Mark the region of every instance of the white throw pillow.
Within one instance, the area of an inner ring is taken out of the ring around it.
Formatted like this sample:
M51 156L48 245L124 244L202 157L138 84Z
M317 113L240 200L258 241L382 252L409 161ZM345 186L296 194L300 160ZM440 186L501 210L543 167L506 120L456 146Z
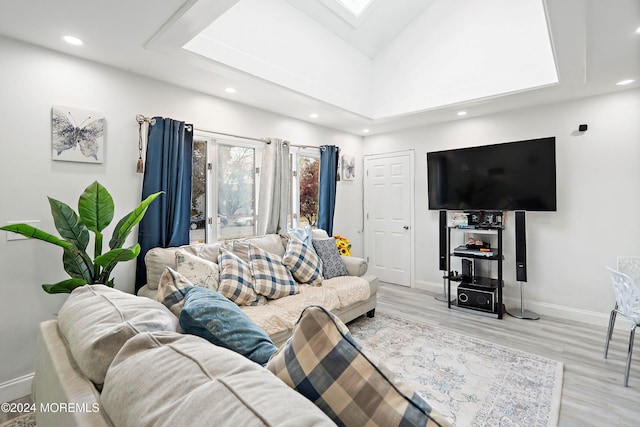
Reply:
M204 287L216 291L218 291L220 271L218 264L208 260L191 254L179 248L175 253L176 271L182 275L194 285Z

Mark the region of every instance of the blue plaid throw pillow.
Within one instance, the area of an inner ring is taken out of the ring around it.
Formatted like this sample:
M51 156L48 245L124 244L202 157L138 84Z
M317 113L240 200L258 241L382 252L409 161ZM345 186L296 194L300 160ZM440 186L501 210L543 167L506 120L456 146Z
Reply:
M300 240L294 237L290 237L287 246L286 251L283 257L283 263L291 272L295 280L300 283L316 286L321 285L323 280L322 271L322 262L315 252Z
M450 426L449 421L431 407L427 402L401 382L393 381L393 375L381 364L374 364L352 337L347 328L338 318L320 306L310 306L304 310L289 341L272 356L266 367L288 385L312 401L338 425L349 427L372 425L389 427L400 426Z
M218 292L238 305L257 305L266 303L263 297L257 294L253 286L253 276L248 265L233 253L221 247L219 256L220 276L220 280Z
M257 293L271 299L275 299L298 293L298 287L290 272L284 264L279 256L266 251L251 244L248 251L249 259L249 264L254 280L254 288Z

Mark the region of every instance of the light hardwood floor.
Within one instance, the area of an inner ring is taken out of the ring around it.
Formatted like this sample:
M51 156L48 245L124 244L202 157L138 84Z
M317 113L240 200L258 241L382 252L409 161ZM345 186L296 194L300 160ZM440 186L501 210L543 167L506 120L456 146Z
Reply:
M547 357L564 363L564 374L559 422L559 426L640 426L640 359L633 360L628 388L622 386L630 324L619 317L607 359L602 358L607 325L594 326L578 322L545 317L535 321L517 319L507 315L500 320L448 309L446 303L437 301L433 293L390 284L382 283L378 295L377 313L384 313L452 330L498 344Z

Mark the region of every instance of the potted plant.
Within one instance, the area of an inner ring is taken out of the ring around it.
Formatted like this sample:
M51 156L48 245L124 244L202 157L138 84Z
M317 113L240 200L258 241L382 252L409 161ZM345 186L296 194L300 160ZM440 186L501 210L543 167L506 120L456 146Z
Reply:
M54 284L43 284L42 288L48 293L69 293L77 287L89 284L102 284L113 287L114 283L110 276L113 269L119 262L135 259L140 252L140 245L136 243L133 247L123 248L126 239L132 230L143 218L149 206L162 192L154 193L141 202L137 207L118 222L109 241L109 251L103 254L103 231L112 221L114 214L114 202L107 189L96 181L87 187L81 195L78 202L78 213L64 203L48 197L55 226L61 238L26 224L12 224L0 227L1 230L17 233L29 238L35 238L62 247L64 268L71 278ZM94 232L94 242L93 259L87 252L90 238L89 231Z

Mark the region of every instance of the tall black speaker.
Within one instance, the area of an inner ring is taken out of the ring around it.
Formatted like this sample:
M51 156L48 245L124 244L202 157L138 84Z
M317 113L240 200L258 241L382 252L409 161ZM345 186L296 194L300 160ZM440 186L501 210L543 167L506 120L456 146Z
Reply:
M515 211L515 248L516 270L516 280L522 282L527 282L527 267L526 244L526 230L525 211Z
M436 300L444 302L449 302L449 296L447 286L447 277L449 276L448 267L448 260L447 251L448 247L447 242L448 238L447 219L447 211L442 209L439 213L439 270L448 272L443 277L443 294L434 296Z
M445 271L448 269L447 262L447 210L441 210L439 216L439 268L441 271Z
M540 318L539 315L524 308L524 299L523 282L527 282L527 267L526 244L526 232L525 211L515 211L515 247L516 269L516 278L520 286L520 295L521 303L519 312L513 309L506 309L507 313L514 317L521 319L536 320Z

